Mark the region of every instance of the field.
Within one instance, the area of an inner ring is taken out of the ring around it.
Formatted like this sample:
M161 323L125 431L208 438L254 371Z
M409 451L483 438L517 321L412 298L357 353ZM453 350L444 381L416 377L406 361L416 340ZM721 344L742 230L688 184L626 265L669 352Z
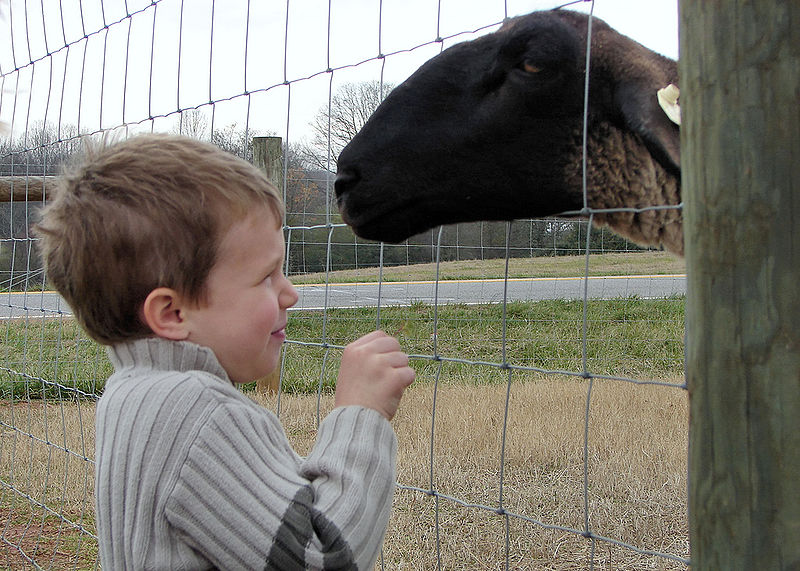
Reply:
M421 490L399 489L384 548L386 569L436 569L437 553L443 569L505 569L506 517L491 511L499 507L501 478L500 455L506 386L446 386L437 391L435 426L431 451L433 387L421 385L407 392L394 423L399 442L398 477L399 484L444 495L437 498ZM595 533L639 546L688 558L688 528L686 512L686 446L687 424L685 391L653 386L631 388L615 382L596 383L589 421L588 472L588 512L590 528ZM584 423L587 383L568 379L522 381L512 385L502 479L503 509L523 517L509 517L510 569L590 569L591 542L576 534L559 529L548 530L523 518L531 518L548 525L584 528ZM595 543L594 564L596 569L686 569L683 564L634 552L603 542ZM315 398L301 397L286 401L284 422L301 450L314 438ZM445 496L486 507L467 507Z
M636 298L588 302L585 326L582 302L517 302L502 306L385 307L381 310L380 327L399 337L419 377L404 399L394 423L399 442L398 491L382 558L387 569L454 569L504 569L507 558L510 569L585 569L593 562L596 569L685 569L683 562L651 555L650 550L688 559L686 504L687 394L682 387L684 299L643 300ZM104 352L81 336L71 320L5 324L0 375L0 521L0 569L35 568L19 555L18 546L42 568L94 569L97 554L92 507L94 401L84 395L99 391L109 368ZM313 441L317 419L332 407L332 390L342 345L377 326L374 309L330 309L325 312L293 312L289 327L290 342L285 348L283 392L278 396L247 393L279 415L295 447L303 454ZM613 276L611 265L595 270ZM639 551L619 546L617 542L634 545ZM586 527L597 540L584 538ZM645 273L658 273L659 262Z
M654 386L632 386L614 381L595 382L589 419L588 488L589 524L594 533L658 551L688 557L686 506L686 391ZM450 385L438 388L433 447L431 451L433 387L426 383L408 390L394 423L399 442L398 483L493 508L498 507L500 495L500 451L506 387ZM547 524L584 529L584 423L587 383L571 379L517 381L512 386L503 470L503 507L509 512ZM91 462L39 441L4 431L0 469L4 480L9 481L9 459L16 458L20 464L10 481L35 501L52 506L76 525L70 525L5 489L2 493L2 537L34 554L42 567L90 569L95 565L96 545L80 528L93 532ZM394 511L384 548L385 569L434 569L438 551L443 569L504 569L505 517L485 508L467 508L453 501L402 488L396 492ZM591 542L571 532L545 529L519 517L509 518L510 569L588 569ZM56 441L72 450L92 450L93 403L40 404L35 402L1 406L3 423L13 414L26 431ZM317 399L314 395L282 395L280 416L293 443L301 453L309 448L315 434ZM684 569L683 565L597 541L594 557L597 569ZM24 562L6 544L6 558L0 557L0 569L24 569ZM276 397L255 397L274 411ZM330 396L322 395L321 414L332 407Z
M589 276L648 275L680 274L685 272L685 261L667 252L643 252L592 254L590 258ZM551 257L510 258L508 266L508 278L544 277L548 278L581 276L586 274L586 256L565 256ZM479 261L471 260L440 262L438 269L438 278L444 280L503 278L505 274L505 259L488 259ZM437 264L417 264L412 266L384 267L381 276L384 281L433 280L437 275ZM374 267L356 270L342 270L329 273L327 277L332 282L341 283L378 280L378 273ZM295 283L325 283L326 273L310 273L291 277Z

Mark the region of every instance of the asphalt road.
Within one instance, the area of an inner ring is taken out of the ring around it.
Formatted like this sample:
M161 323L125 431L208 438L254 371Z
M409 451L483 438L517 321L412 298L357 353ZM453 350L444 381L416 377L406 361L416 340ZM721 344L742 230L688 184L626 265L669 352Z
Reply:
M406 305L416 302L448 304L461 303L466 304L501 303L505 295L512 300L582 299L585 289L589 298L602 299L636 296L640 298L661 298L686 293L686 275L663 276L625 276L577 278L525 278L505 280L467 280L439 281L438 286L434 281L339 284L319 285L298 285L299 301L295 309L321 309L325 307L365 307ZM0 319L51 316L72 313L65 302L55 292L35 292L31 293L0 293Z
M382 306L405 305L415 302L450 304L458 303L469 304L502 302L504 295L511 300L583 299L585 288L589 298L604 299L635 296L642 298L660 298L686 293L686 275L665 276L634 276L590 277L588 281L583 278L526 278L503 280L466 280L440 281L437 288L436 282L388 282L382 283L330 284L327 288L323 285L305 285L297 286L300 296L297 309L337 307L377 306L379 299Z

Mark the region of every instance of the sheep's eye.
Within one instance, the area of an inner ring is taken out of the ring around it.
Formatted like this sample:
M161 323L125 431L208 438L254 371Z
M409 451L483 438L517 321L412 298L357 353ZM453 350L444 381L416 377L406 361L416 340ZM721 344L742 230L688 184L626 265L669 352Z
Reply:
M540 73L545 69L535 64L530 60L524 60L521 65L521 69L528 73L533 74L538 74Z

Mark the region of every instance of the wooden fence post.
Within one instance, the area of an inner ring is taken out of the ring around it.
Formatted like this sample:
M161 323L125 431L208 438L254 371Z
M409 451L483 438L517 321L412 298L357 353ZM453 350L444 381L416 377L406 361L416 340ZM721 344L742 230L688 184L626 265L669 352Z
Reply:
M718 0L714 2L680 0L681 57L682 163L688 283L686 369L690 395L689 498L692 570L800 569L800 110L800 3L794 0Z
M269 180L277 187L279 191L283 193L283 152L282 139L278 137L254 137L252 141L253 151L253 164L264 172ZM261 393L269 393L274 394L278 392L280 387L280 364L277 369L270 374L256 381L256 390Z

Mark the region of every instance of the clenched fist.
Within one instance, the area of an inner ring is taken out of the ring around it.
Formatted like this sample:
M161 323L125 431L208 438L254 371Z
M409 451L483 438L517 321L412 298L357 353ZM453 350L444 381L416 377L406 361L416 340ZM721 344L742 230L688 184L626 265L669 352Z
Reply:
M402 351L398 340L381 331L373 331L346 346L343 353L335 395L335 406L358 405L376 410L389 420L394 417L404 390L413 382L416 373L408 365L408 355Z

